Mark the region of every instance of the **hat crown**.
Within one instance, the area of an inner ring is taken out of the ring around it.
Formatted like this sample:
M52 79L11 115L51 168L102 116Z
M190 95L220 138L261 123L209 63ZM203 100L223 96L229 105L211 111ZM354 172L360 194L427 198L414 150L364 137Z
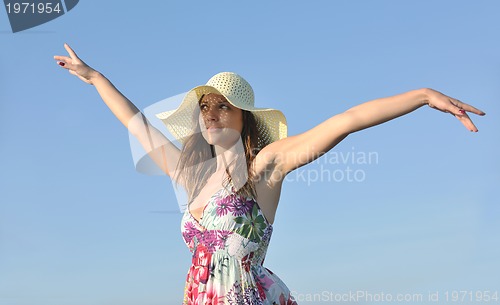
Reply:
M209 79L206 85L214 88L222 94L236 106L241 107L254 107L254 92L251 86L244 78L237 74L232 72L222 72L215 75Z
M255 119L257 127L257 143L258 148L262 148L275 141L287 137L287 126L286 119L282 112L278 110L269 108L258 108L254 107L254 93L252 88L248 82L236 73L230 72L222 72L215 75L209 79L206 85L198 86L187 92L178 108L174 110L165 111L155 115L163 121L171 134L183 144L187 141L194 132L197 132L196 125L198 121L199 107L200 98L205 94L215 93L216 94L221 94L233 105L243 110L250 111L253 115Z

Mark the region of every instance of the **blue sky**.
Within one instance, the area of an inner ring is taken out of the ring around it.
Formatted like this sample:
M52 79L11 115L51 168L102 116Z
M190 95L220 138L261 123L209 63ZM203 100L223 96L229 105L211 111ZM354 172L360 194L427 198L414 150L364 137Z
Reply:
M452 116L424 107L404 117L349 136L331 152L292 175L284 185L265 265L283 280L303 304L331 304L326 295L362 291L391 294L439 292L439 303L455 290L500 292L500 253L498 189L500 185L499 137L500 63L498 1L284 1L241 3L229 1L189 3L158 1L130 3L111 1L81 1L70 13L33 29L12 34L5 11L0 13L0 139L2 197L0 205L0 305L136 305L180 304L191 255L180 236L180 218L174 189L167 177L141 174L135 170L128 132L106 107L93 87L84 83L57 66L51 56L65 54L63 42L70 44L81 58L108 77L140 110L202 84L219 71L234 71L246 78L254 88L257 106L279 108L287 117L290 136L298 134L359 103L428 86L486 111L486 117L472 117L480 132L470 133ZM378 158L366 163L341 159L353 153L357 157L371 153ZM347 181L347 171L357 172L361 181ZM321 172L338 180L313 177ZM306 300L315 294L316 301Z

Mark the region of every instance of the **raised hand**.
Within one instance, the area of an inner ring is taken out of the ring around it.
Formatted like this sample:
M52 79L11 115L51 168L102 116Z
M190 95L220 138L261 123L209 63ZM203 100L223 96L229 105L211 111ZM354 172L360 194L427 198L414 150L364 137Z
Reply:
M427 102L428 106L437 110L454 115L467 129L473 132L477 132L478 130L470 118L467 113L468 112L483 116L486 114L482 111L474 107L459 100L445 95L435 90L431 89L427 89L428 91L428 98Z
M69 45L63 44L68 53L70 57L64 56L54 56L54 58L61 67L66 69L72 74L76 76L86 83L93 85L93 78L100 74L95 70L90 67L84 62L80 59Z

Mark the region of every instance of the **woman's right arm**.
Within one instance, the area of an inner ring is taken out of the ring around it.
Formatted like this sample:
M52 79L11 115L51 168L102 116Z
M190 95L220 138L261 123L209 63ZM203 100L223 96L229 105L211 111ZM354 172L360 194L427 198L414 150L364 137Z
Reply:
M66 43L64 46L71 57L63 56L53 56L60 66L66 69L72 74L89 84L94 85L103 100L112 112L119 120L139 141L145 150L162 171L172 178L178 161L180 156L180 150L174 145L157 129L151 125L147 119L134 104L123 95L106 77L83 62Z

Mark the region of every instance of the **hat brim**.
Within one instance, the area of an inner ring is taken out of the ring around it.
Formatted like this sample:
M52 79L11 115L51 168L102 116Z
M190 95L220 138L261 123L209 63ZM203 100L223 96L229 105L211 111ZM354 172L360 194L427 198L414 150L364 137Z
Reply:
M234 107L252 112L256 120L258 132L258 145L260 149L273 142L287 137L287 125L286 118L282 112L276 109L270 108L260 108L248 105L237 104L214 87L206 85L200 85L188 91L177 109L163 112L156 114L156 117L162 121L175 138L183 144L188 137L196 132L195 127L197 119L192 116L200 109L198 103L202 95L212 93L222 95Z

